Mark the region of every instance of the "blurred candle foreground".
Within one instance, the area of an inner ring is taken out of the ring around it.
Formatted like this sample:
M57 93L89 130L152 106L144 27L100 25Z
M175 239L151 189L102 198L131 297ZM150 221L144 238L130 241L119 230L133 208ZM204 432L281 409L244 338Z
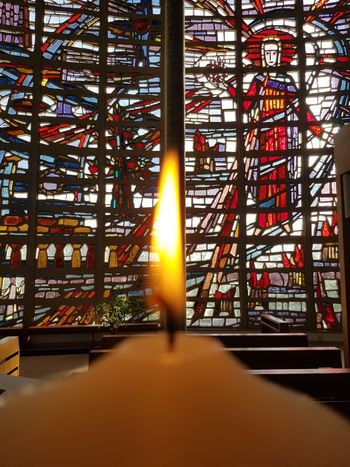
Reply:
M247 467L350 467L350 424L335 413L310 400L306 397L278 387L246 372L239 362L223 351L214 339L190 336L178 332L174 352L167 352L167 337L164 332L159 335L131 338L125 341L106 357L95 363L87 373L71 377L28 396L17 397L0 410L0 466L5 467L125 467L219 467L224 466Z
M154 234L152 238L152 245L159 256L160 272L158 276L154 276L153 283L156 296L167 312L175 315L173 318L179 322L184 320L186 308L185 285L184 246L184 239L180 208L180 195L179 191L180 183L178 155L175 150L170 150L165 155L162 161L159 188L159 200L156 206L154 222Z

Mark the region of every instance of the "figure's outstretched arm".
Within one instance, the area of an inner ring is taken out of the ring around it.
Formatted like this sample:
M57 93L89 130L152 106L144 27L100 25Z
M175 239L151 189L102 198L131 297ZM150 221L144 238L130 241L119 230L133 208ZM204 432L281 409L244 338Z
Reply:
M228 91L231 96L236 97L236 75L226 80L227 74L221 71L226 68L225 60L220 58L217 62L213 62L208 65L208 72L206 75L207 80L216 87ZM256 77L252 81L247 93L243 93L243 96L253 97L257 97L259 90L259 86ZM254 101L252 100L243 100L243 108L248 111Z
M207 67L208 71L206 75L207 80L216 87L228 91L232 96L236 96L236 90L234 86L236 81L236 77L235 76L231 78L226 80L227 76L227 73L221 71L226 68L226 63L224 59L219 58L218 61L212 61Z

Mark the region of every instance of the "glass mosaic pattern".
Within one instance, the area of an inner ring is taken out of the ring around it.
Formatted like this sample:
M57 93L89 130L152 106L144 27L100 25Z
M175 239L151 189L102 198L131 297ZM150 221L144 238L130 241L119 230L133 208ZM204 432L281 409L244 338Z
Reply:
M341 327L338 257L335 173L333 155L333 137L340 127L349 122L349 3L341 1L280 1L260 0L252 1L186 0L186 56L187 244L188 298L187 324L194 327L207 326L249 329L258 327L261 312L270 312L289 321L297 329L337 329Z
M349 119L349 2L326 0L185 0L186 138L187 326L257 329L261 312L270 312L289 321L297 329L341 329L333 136ZM153 208L157 202L157 186L161 153L161 13L162 0L16 0L0 2L0 180L1 188L0 241L0 326L55 326L94 323L93 305L109 295L112 287L142 296L150 264L157 265L150 247Z
M161 12L159 0L98 1L80 0L14 0L10 2L0 2L0 51L1 55L0 90L0 164L1 182L0 251L0 325L88 325L94 323L93 305L109 295L112 288L126 289L131 293L141 293L138 279L146 270L148 256L151 213L155 203L160 151L160 84Z

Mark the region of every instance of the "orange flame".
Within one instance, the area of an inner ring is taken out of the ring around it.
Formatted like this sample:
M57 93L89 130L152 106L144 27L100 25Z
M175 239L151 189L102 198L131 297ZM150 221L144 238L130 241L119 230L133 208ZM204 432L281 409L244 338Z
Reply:
M181 222L180 201L180 180L178 158L176 151L169 151L165 156L162 163L159 188L160 198L155 210L154 230L154 234L152 238L152 245L159 256L160 270L160 274L154 281L154 285L158 292L156 292L159 298L160 303L178 316L185 313L185 279L184 256L183 233Z

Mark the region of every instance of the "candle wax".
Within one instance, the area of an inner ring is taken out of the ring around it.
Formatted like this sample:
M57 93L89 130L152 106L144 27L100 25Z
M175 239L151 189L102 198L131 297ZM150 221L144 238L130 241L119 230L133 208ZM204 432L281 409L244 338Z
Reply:
M219 343L212 338L187 336L183 333L178 334L173 352L167 352L167 336L161 332L159 335L131 338L119 345L109 356L98 361L88 372L41 390L35 394L16 398L0 410L0 438L2 442L0 464L7 467L82 466L183 467L250 466L274 467L304 465L310 467L350 465L350 425L346 420L302 395L281 388L247 373L242 365L228 353L222 351Z

